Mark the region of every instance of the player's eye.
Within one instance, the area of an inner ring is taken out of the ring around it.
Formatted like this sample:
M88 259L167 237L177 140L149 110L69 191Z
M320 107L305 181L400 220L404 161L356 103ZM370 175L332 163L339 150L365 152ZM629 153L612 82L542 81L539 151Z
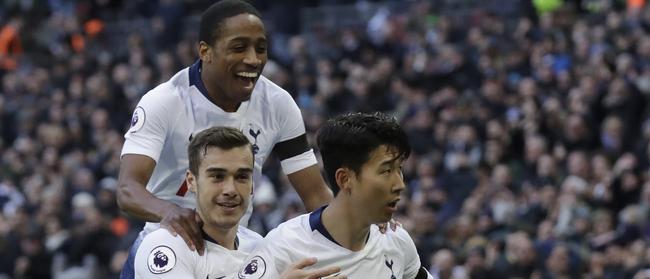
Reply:
M246 49L247 48L243 45L236 45L232 47L233 51L238 52L244 52Z
M265 45L260 45L256 47L256 51L259 53L263 53L267 51L267 46Z
M224 174L219 173L215 174L211 177L214 179L220 181L224 179L225 179L225 174Z
M236 176L236 179L241 182L246 182L250 179L250 175L248 174L241 174Z

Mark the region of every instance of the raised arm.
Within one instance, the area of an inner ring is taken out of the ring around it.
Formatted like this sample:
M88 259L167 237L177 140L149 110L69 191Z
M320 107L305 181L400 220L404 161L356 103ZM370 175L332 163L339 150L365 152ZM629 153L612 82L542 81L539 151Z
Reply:
M320 173L318 165L314 165L295 172L288 175L289 180L301 198L307 211L313 211L321 206L330 202L333 197L332 192L324 181Z
M170 207L175 206L173 203L161 200L157 198L146 189L146 185L150 178L156 164L154 160L147 156L134 154L126 154L121 159L118 181L117 202L119 207L128 214L139 219L149 222L160 222L164 216L164 212Z
M161 223L161 227L168 229L173 235L179 234L185 241L191 250L198 250L201 255L203 252L204 243L201 236L200 229L196 214L193 210L184 208L170 202L159 199L152 194L146 189L146 185L150 178L156 163L153 159L145 155L125 154L121 160L118 182L117 201L119 207L128 214L148 222L157 222Z

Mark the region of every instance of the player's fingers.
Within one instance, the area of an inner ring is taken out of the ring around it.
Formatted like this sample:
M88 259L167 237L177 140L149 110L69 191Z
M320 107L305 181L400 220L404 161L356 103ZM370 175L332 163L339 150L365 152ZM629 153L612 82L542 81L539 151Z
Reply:
M383 224L378 224L379 230L382 234L386 232L387 228L387 224L385 223L381 223Z
M313 257L309 258L306 258L294 263L293 266L296 269L302 269L309 266L314 265L317 261L317 259Z
M197 213L195 208L194 212L194 216L195 222L200 226L198 227L202 227L203 223L203 221L198 213L198 211Z
M178 235L176 231L171 225L172 224L164 223L165 222L161 223L161 227L169 231L170 234L175 237Z
M190 218L184 218L182 224L184 229L189 236L191 241L195 246L200 255L203 255L204 243L201 231L201 229L195 219L195 215L193 212Z
M340 268L338 267L325 267L323 268L317 269L309 272L308 278L313 279L317 279L323 277L334 275L340 272Z
M402 225L401 223L396 220L392 219L391 218L390 225L391 229L394 231L396 231L398 227L401 227Z

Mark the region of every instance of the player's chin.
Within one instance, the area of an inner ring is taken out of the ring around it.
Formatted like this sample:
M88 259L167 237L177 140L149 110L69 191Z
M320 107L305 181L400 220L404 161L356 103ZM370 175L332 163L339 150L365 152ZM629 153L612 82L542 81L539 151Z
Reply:
M219 218L219 219L215 221L216 226L223 229L229 229L235 227L239 224L239 218Z
M218 223L222 223L226 224L227 223L234 224L238 224L243 215L243 211L239 212L235 212L221 213L216 219Z

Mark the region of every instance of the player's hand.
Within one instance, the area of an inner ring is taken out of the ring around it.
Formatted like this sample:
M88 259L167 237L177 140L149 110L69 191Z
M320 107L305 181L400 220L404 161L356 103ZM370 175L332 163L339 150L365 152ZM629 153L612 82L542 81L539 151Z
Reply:
M201 220L198 214L193 210L173 205L163 214L165 214L160 223L162 228L166 229L174 236L180 235L191 250L196 251L202 256L204 252L204 241L201 232Z
M395 220L396 219L392 219L387 223L378 224L379 229L381 233L386 233L388 227L390 227L392 231L396 231L398 227L402 227L402 224Z
M308 258L299 261L295 263L282 273L280 277L282 279L316 279L320 278L335 279L346 279L347 277L339 274L340 271L340 267L326 267L318 269L312 270L302 270L305 268L313 265L317 262L317 258Z

